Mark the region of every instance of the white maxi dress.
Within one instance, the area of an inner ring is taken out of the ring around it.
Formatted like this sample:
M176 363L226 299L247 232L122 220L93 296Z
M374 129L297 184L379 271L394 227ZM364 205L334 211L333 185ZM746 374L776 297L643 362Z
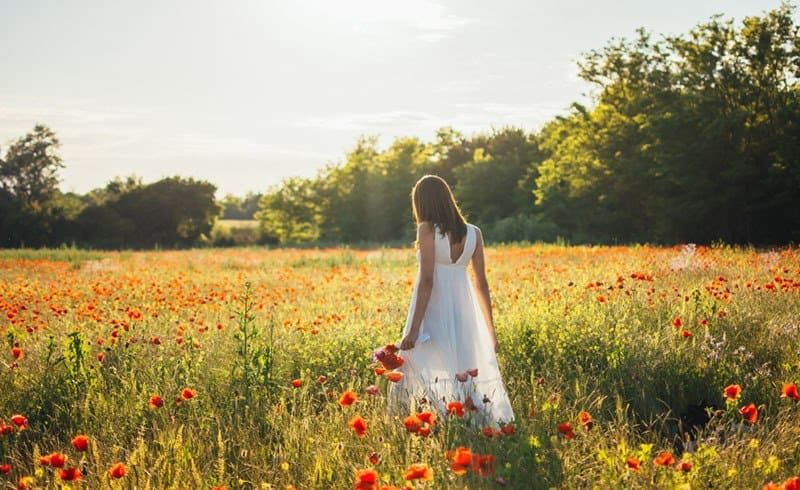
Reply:
M468 275L467 267L475 250L478 230L476 226L468 223L463 252L454 263L451 258L451 247L448 237L435 225L435 260L432 291L421 325L420 333L413 349L398 352L406 360L398 370L405 375L399 382L390 384L388 395L388 407L391 414L406 415L417 407L421 409L435 409L442 415L446 413L448 403L456 401L464 404L466 415L474 425L495 427L514 420L514 415L499 369L490 334L475 291ZM403 333L403 338L410 331L420 279L419 268ZM477 369L477 376L467 375L464 382L464 372ZM420 254L417 250L417 260L421 267Z

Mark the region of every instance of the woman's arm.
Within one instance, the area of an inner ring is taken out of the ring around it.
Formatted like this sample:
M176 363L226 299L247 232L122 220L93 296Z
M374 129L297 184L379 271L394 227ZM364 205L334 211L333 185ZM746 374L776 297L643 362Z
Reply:
M413 348L419 334L423 317L430 298L433 286L433 281L435 250L434 231L432 226L426 222L418 224L417 237L420 253L420 274L415 305L415 310L412 319L412 323L409 332L401 342L400 347L401 350L408 350Z
M493 347L496 352L497 348L497 340L494 327L492 309L488 283L485 272L484 247L482 234L476 226L476 247L472 257L472 264L474 272L474 281L480 306L484 315L489 332L494 344Z

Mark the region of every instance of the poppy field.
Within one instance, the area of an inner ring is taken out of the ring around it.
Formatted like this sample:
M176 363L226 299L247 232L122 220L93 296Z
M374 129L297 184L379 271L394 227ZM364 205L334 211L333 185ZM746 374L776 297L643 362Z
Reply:
M501 245L487 248L487 265L499 345L497 355L517 420L497 427L477 427L469 422L482 407L449 399L446 413L435 412L424 399L405 415L387 414L387 388L399 379L403 353L387 345L400 340L417 266L412 249L243 249L134 252L93 252L74 250L0 251L0 488L176 489L607 488L800 488L800 288L800 247L763 250L723 246L619 247ZM467 382L481 372L466 372L457 381Z

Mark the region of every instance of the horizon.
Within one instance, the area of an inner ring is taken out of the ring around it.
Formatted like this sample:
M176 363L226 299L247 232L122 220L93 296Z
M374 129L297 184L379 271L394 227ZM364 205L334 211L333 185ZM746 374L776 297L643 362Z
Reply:
M398 10L387 4L363 1L284 3L244 1L229 5L200 2L106 4L96 1L83 11L52 0L25 4L0 3L0 15L11 20L0 35L0 53L12 76L0 78L0 150L40 122L58 133L65 168L60 171L62 191L83 193L134 173L146 183L173 175L203 179L217 185L217 196L260 192L290 176L311 177L328 163L339 163L360 135L378 135L381 149L402 135L430 141L439 127L451 126L467 136L510 125L532 132L576 102L587 102L590 86L577 77L576 63L582 53L605 46L612 38L631 38L640 26L657 36L682 34L717 13L738 23L746 16L760 15L781 5L778 1L713 2L691 3L686 0L653 6L631 0L605 5L579 0L544 6L516 0L504 2L503 11L479 2L413 0Z

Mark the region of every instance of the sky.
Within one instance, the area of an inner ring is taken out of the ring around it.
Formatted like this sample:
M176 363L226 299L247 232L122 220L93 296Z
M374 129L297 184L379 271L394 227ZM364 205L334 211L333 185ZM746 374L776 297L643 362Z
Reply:
M41 122L49 126L59 135L65 168L60 171L62 190L82 193L105 184L114 177L136 174L146 182L173 175L201 178L217 184L219 197L227 193L261 192L289 176L311 176L328 163L340 163L360 135L379 135L383 148L397 136L416 136L429 141L439 127L450 126L468 135L512 124L533 131L555 115L565 113L572 101L586 101L591 88L577 77L576 61L587 51L601 48L613 38L633 37L638 26L657 34L679 35L718 12L739 21L780 6L779 0L657 0L401 0L168 0L83 0L0 0L0 150Z

